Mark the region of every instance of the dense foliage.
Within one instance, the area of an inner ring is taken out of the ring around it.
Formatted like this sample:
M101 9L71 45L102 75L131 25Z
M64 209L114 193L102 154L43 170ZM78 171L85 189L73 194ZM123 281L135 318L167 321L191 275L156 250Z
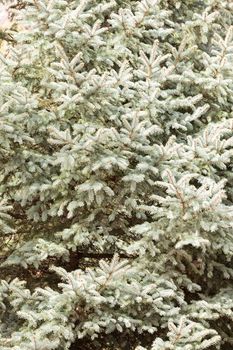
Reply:
M7 45L0 55L0 225L1 231L0 350L104 349L171 350L232 349L233 343L233 175L232 170L233 136L233 3L229 0L26 0L17 4L7 1L13 21L10 28L0 30L0 40Z

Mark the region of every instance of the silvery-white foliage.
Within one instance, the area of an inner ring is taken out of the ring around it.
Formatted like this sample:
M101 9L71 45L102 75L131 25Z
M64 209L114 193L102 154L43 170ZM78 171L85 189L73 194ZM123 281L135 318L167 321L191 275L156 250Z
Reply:
M97 349L97 342L112 349L184 350L223 349L232 346L233 278L233 180L232 169L233 147L233 4L227 0L110 0L24 0L20 6L7 1L14 21L4 34L14 38L7 42L7 36L0 37L7 45L7 54L0 51L0 238L3 276L0 287L0 350L68 350L73 342L91 344L91 349Z

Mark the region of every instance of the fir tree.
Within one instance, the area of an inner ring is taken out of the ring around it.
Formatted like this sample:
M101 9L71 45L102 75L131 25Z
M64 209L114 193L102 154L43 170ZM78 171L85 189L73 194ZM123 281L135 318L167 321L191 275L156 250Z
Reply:
M2 278L0 288L0 350L62 350L74 348L99 349L171 350L230 349L233 343L233 219L232 163L233 149L233 2L226 0L32 0L26 0L19 4L7 2L13 21L11 27L2 29L0 39L8 45L0 54L0 190L1 266Z

